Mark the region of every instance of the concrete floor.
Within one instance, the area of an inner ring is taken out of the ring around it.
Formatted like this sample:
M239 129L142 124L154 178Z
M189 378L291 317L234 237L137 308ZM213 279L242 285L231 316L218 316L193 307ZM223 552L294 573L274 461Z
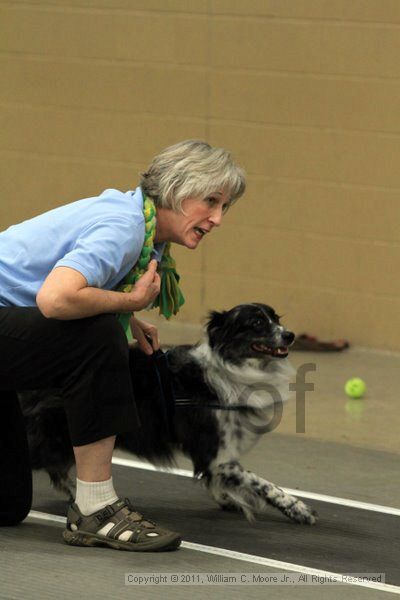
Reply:
M296 368L305 363L314 363L317 371L308 373L307 381L314 383L314 391L306 393L305 433L296 433L296 402L288 403L285 407L282 421L276 431L265 436L257 447L243 459L243 465L281 486L400 508L399 430L398 389L400 366L400 355L354 348L339 354L292 353L291 360ZM71 592L81 598L113 598L152 597L183 598L190 594L194 598L233 598L237 597L283 599L377 599L390 597L387 592L352 586L268 586L267 590L262 586L163 586L162 591L154 586L124 586L123 575L127 572L260 572L267 573L286 572L281 569L183 548L177 552L164 554L132 554L99 549L71 548L61 542L61 524L30 519L19 527L0 529L0 598L9 599L70 597ZM254 525L227 520L226 538L215 542L215 527L218 519L218 531L226 516L210 507L199 507L203 525L203 539L207 540L208 529L214 546L224 547L237 528L241 535L234 541L240 545L240 536L246 541L243 552L248 552L248 536L257 533L257 553L270 558L268 540L270 534L279 535L286 530L286 523L264 517ZM156 472L150 479L154 486L147 513L168 525L172 515L187 517L186 496L170 503L166 498L174 489L173 476L159 485ZM359 557L362 566L363 547L371 542L364 530L358 528L356 522L336 549L336 560L346 553ZM44 476L36 476L36 509L63 515L64 505L47 486ZM343 392L344 381L353 376L360 376L367 382L368 391L363 400L350 401ZM399 563L399 517L390 516L390 535L382 528L382 542L390 547L394 563ZM313 536L320 533L328 548L341 528L339 519L334 523L339 512L327 503L331 533L323 524L315 526ZM304 540L296 557L290 552L290 562L305 565L312 547ZM179 334L175 332L164 342L191 341L197 332L183 328ZM136 474L128 491L133 500L140 499L142 478ZM365 512L371 519L371 532L376 530L381 513ZM335 571L334 559L330 570L321 552L321 569ZM182 458L177 466L190 469L188 461ZM376 562L379 571L382 566L377 553ZM313 564L318 568L318 554ZM390 593L400 593L400 586ZM265 531L265 548L261 542Z

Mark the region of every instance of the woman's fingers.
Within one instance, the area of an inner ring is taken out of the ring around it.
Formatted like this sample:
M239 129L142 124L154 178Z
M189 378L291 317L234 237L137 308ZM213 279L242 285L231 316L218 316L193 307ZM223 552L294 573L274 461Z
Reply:
M140 347L146 354L152 354L156 350L160 349L160 345L157 328L153 325L144 321L139 320L134 317L131 320L131 328L133 337L137 340Z
M149 327L147 331L146 332L146 336L150 338L151 340L152 346L155 351L160 349L160 343L157 329L156 327L151 325L144 322L141 323L144 325L149 325Z
M160 291L161 283L161 279L156 270L158 265L156 260L151 260L147 270L135 284L131 293L135 303L132 310L140 310L144 308L154 301Z

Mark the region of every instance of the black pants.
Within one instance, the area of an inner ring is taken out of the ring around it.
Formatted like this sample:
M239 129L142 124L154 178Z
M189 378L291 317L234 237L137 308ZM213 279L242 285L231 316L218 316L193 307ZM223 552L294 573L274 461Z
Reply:
M36 307L0 308L0 476L5 484L0 491L0 524L13 524L22 520L30 510L32 490L29 454L23 420L17 401L16 390L59 388L62 392L72 445L84 445L113 435L136 429L139 423L133 392L129 368L128 345L124 331L114 315L106 314L84 319L66 321L45 318Z

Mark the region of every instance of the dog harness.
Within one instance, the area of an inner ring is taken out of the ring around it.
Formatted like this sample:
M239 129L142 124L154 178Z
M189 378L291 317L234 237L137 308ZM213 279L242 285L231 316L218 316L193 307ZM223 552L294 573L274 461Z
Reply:
M174 421L175 413L177 408L186 408L211 409L227 411L236 411L245 413L253 409L247 405L227 405L216 402L201 403L196 400L187 397L187 394L181 395L174 387L168 361L168 351L164 352L160 348L151 355L150 366L151 364L158 384L159 394L158 398L159 402L159 411L163 419L165 429L172 442L177 439L174 427Z
M159 270L161 281L160 293L156 298L149 308L154 308L159 307L159 312L168 320L172 315L176 315L185 300L179 286L180 277L176 270L176 264L170 253L170 248L171 244L167 242L159 266ZM154 239L156 231L156 211L154 203L152 199L143 194L143 211L145 222L145 240L138 260L116 289L121 292L131 292L135 284L138 280L146 271L154 248ZM124 328L125 332L128 332L129 324L131 313L119 313L118 318Z

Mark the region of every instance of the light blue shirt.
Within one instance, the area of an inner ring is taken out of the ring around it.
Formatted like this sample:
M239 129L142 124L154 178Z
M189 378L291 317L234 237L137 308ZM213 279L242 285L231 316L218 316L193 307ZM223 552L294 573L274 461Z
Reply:
M114 289L138 260L144 242L145 228L143 212L143 196L139 187L134 191L123 192L112 189L105 190L100 196L84 199L65 205L13 226L0 233L0 306L35 306L37 293L50 271L56 267L70 267L80 272L86 279L89 286L109 290ZM165 244L156 244L153 257L160 261Z

